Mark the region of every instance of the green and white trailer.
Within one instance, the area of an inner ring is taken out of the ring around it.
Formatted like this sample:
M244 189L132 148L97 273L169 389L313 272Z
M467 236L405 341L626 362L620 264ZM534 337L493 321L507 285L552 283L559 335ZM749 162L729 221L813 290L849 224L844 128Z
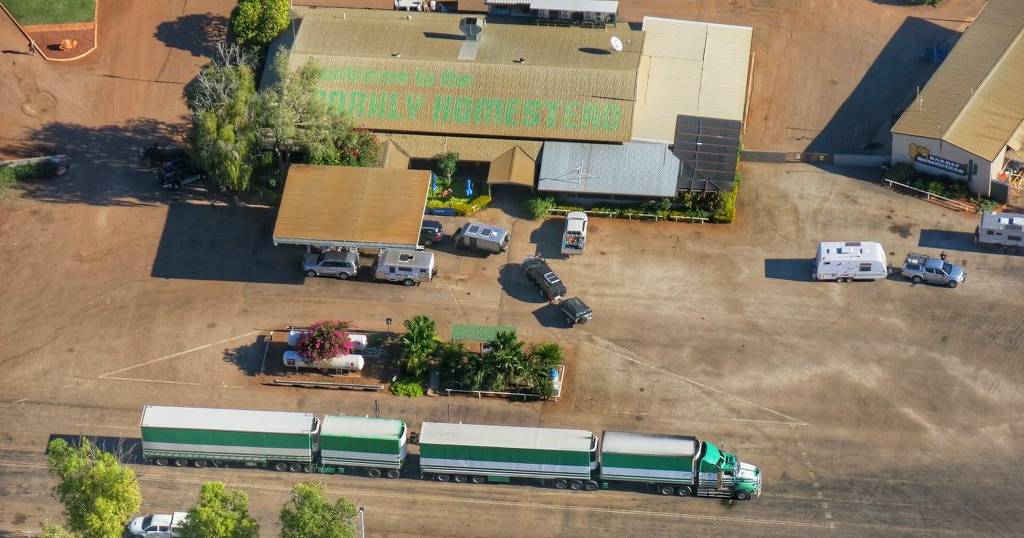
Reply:
M204 467L210 464L243 464L249 466L269 466L279 471L310 472L314 464L314 446L320 424L318 419L313 413L280 412L160 406L148 405L144 408L141 425L143 460L160 465L167 465Z
M557 488L597 490L599 486L591 477L591 472L596 466L597 439L590 431L578 430L485 425L423 422L419 438L421 472L424 478L431 477L442 482L448 481L481 483L487 481L506 482L511 478L530 478L548 480Z
M761 475L758 467L738 461L734 455L722 451L712 443L689 436L609 431L603 434L600 455L600 480L606 481L636 482L650 484L662 495L701 496L746 500L758 496L761 490Z
M344 472L346 467L365 468L368 475L377 478L383 474L389 478L398 478L407 453L407 426L402 420L362 417L329 415L324 417L320 435L320 471L327 473Z

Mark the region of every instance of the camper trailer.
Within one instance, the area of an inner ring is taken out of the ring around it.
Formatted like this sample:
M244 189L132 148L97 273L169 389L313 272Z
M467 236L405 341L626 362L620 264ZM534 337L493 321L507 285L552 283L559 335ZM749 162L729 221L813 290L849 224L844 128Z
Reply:
M1013 253L1024 251L1024 214L988 212L982 215L980 223L975 232L975 240L978 245L1000 249L1004 252Z
M499 253L507 250L510 240L510 234L506 229L491 225L483 224L476 222L469 222L458 229L452 237L456 247L472 249L487 253Z
M850 282L854 280L872 280L888 277L888 271L886 254L881 244L876 242L854 241L845 242L823 242L819 243L812 276L816 280L833 280L839 282Z
M407 286L418 285L425 281L430 281L437 271L434 265L434 256L432 252L388 248L381 250L374 268L374 278L378 280L386 280L392 282L400 282Z

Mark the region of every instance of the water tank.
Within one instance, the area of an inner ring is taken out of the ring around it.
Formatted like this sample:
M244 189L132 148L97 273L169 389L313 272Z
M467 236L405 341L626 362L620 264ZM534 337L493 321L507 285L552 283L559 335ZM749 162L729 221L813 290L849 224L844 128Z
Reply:
M287 341L289 346L295 348L298 344L299 339L306 331L297 330L289 330L288 337Z

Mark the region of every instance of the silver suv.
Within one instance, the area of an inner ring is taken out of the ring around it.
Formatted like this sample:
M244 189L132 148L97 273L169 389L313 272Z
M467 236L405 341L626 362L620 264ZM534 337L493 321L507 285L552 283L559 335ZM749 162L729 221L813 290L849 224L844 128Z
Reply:
M359 264L358 254L351 251L336 251L330 250L320 254L312 253L307 253L304 258L303 269L307 276L330 276L345 280L356 276Z
M909 253L906 258L901 270L901 275L915 283L925 282L943 285L954 288L965 281L966 273L962 266L956 265L948 262L943 258L935 258L920 254Z

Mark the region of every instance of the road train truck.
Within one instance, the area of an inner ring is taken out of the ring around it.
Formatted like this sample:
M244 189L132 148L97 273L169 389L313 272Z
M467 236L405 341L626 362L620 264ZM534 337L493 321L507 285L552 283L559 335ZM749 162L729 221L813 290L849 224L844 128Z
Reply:
M179 466L236 465L273 468L278 471L336 473L347 473L353 468L362 469L371 477L397 478L406 454L407 428L402 420L326 415L322 422L311 413L259 411L179 407L147 405L144 409L141 424L143 459L148 463Z
M662 495L697 496L748 500L760 495L762 483L761 471L755 466L741 462L732 454L723 451L711 443L687 436L622 432L605 432L601 444L590 431L579 430L424 422L419 437L421 474L443 482L506 482L516 477L546 480L556 488L592 491L619 482L639 483L650 486Z

